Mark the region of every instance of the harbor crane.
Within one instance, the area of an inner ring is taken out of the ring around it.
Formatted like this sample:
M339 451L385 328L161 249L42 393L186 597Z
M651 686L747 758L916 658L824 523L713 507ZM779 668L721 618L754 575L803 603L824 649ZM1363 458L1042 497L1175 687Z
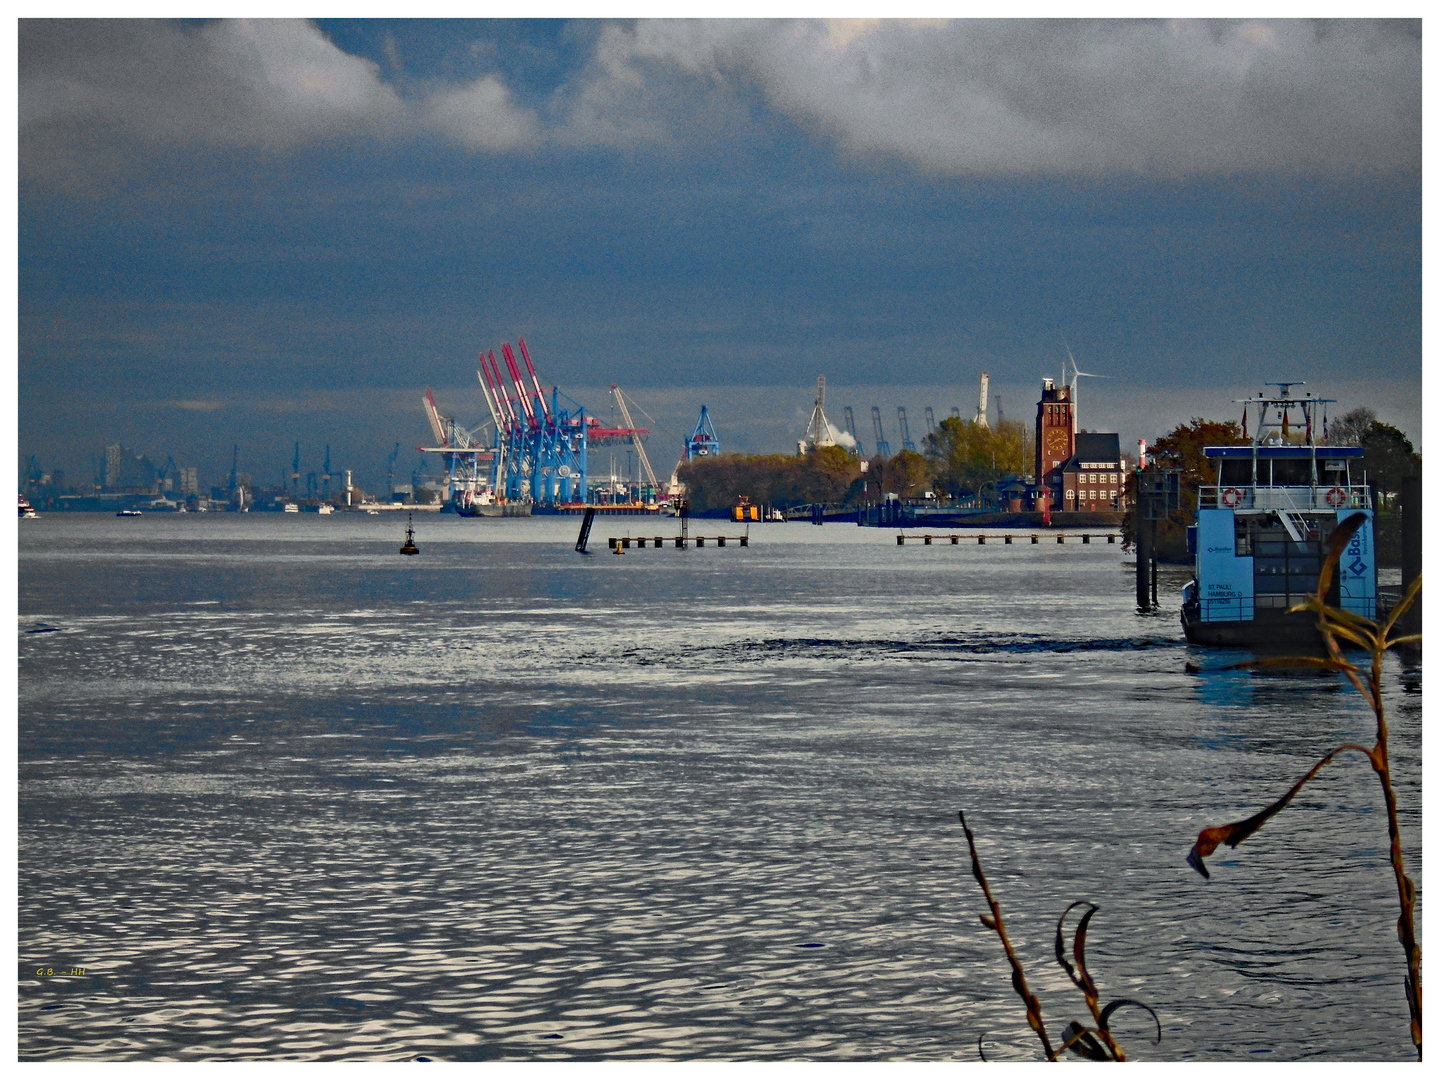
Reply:
M156 476L154 493L157 495L162 495L165 489L164 485L167 478L176 467L172 456L167 456L167 462Z
M695 427L685 444L686 461L697 457L714 456L719 454L719 441L708 414L708 408L703 404Z
M476 434L456 423L454 419L440 414L431 391L428 387L421 401L437 445L417 448L420 453L438 453L441 457L446 475L446 500L457 503L462 510L469 510L482 490L481 463L482 457L489 461L493 452L482 444ZM415 485L412 476L412 492Z
M815 404L806 431L798 446L799 453L803 454L810 449L836 446L827 417L824 412L825 376L821 375L817 377Z
M908 426L908 421L905 408L902 406L896 408L898 416L903 449L914 452L916 451L916 447L911 438Z
M587 415L583 406L566 397L574 409L561 408L559 387L542 388L524 338L517 339L524 373L508 341L501 344L500 351L509 380L509 388L493 350L480 352L479 378L487 406L496 425L490 475L497 500L552 505L583 503L588 496L588 447L600 437L630 434L600 428L596 419ZM467 449L473 453L480 449L478 442Z
M389 456L387 462L388 494L393 498L394 490L394 471L401 445L397 442L392 452Z
M300 475L299 468L299 444L297 440L295 444L293 462L290 476L291 484L291 495L298 495Z
M878 406L872 406L872 420L876 437L876 455L883 458L890 458L890 446L884 436L880 410Z
M611 384L610 391L619 409L626 428L630 430L630 441L634 447L645 476L652 487L658 493L660 488L642 441L631 417L625 396L617 385Z
M933 436L936 429L936 425L933 407L926 406L924 412L927 429L927 434Z
M707 406L702 404L698 420L690 436L685 440L684 449L672 472L667 490L667 496L673 498L682 494L682 486L678 478L678 469L685 463L700 457L718 456L720 449L719 440L709 416Z
M847 405L844 411L847 431L855 442L855 452L858 457L864 457L863 448L858 436L852 407Z

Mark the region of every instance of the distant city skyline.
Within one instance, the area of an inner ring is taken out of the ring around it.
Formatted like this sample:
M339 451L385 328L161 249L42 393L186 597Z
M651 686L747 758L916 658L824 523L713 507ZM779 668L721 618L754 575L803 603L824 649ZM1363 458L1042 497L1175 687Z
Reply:
M22 20L19 32L19 452L78 477L113 442L199 469L202 487L228 474L232 444L256 479L289 463L295 443L374 484L392 447L427 441L418 397L427 384L461 418L484 414L473 376L476 351L525 335L543 379L606 417L608 384L617 382L682 437L707 403L726 449L791 453L805 426L815 375L827 376L835 409L852 404L867 448L870 406L906 407L919 434L924 406L972 408L981 369L1010 416L1032 422L1041 377L1058 375L1066 341L1083 369L1112 377L1081 387L1082 424L1120 432L1124 450L1198 414L1229 420L1228 400L1289 377L1349 408L1367 405L1420 443L1420 39L1418 23L1247 21L1217 23L513 21L121 22Z

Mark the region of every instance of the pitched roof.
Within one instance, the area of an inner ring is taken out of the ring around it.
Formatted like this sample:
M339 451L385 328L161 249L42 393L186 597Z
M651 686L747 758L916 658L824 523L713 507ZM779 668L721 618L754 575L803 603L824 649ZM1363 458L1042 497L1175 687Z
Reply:
M1058 468L1062 471L1077 466L1082 462L1089 463L1113 463L1118 465L1121 459L1118 433L1092 432L1079 432L1076 437L1076 449L1074 454Z

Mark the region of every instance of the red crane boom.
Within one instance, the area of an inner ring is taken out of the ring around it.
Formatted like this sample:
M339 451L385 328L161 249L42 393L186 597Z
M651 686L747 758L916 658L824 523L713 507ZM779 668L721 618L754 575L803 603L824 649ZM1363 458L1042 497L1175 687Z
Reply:
M539 402L547 420L552 420L551 412L539 383L525 343L523 337L519 337L518 342L521 353L529 373Z
M527 419L534 425L537 421L526 391L512 350L509 343L505 341L502 345L502 354L505 360L513 382L519 396L519 401Z
M497 400L500 404L502 413L507 424L514 424L517 418L515 412L510 403L509 397L505 390L504 383L492 350L490 350L488 356L488 367L485 363L485 357L482 353L482 366L485 370L486 378L490 381Z

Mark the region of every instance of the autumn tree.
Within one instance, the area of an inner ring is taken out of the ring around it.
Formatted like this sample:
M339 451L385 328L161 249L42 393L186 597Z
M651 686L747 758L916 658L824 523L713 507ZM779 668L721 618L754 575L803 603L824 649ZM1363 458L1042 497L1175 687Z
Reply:
M1328 425L1325 441L1327 445L1340 446L1360 446L1362 438L1378 418L1372 409L1362 407L1351 410Z
M932 480L930 463L920 454L911 450L903 450L889 459L876 457L871 459L867 476L872 501L879 501L887 494L892 493L902 498L918 497L931 488Z
M1196 417L1157 440L1150 452L1151 460L1146 469L1180 468L1180 506L1157 524L1155 552L1161 561L1182 562L1189 558L1185 535L1186 526L1195 521L1200 486L1216 484L1217 471L1214 462L1204 455L1204 446L1250 445L1238 423L1212 421ZM1124 541L1129 546L1135 535L1136 497L1137 493L1135 473L1127 477L1127 509L1122 528Z
M1367 479L1381 507L1392 509L1401 489L1401 481L1407 477L1420 475L1420 457L1415 453L1413 445L1403 432L1392 426L1378 421L1373 421L1361 435L1358 443L1364 452L1363 465Z
M852 485L860 476L858 461L840 447L820 447L802 456L731 454L697 459L681 464L677 478L685 484L693 511L732 508L742 496L759 505L771 505L782 509L812 503L843 504Z
M994 427L954 417L942 421L933 433L924 439L925 456L930 464L936 485L955 495L977 492L985 485L995 483L1007 475L1029 473L1031 464L1026 459L1026 431L1023 422L1004 420Z

